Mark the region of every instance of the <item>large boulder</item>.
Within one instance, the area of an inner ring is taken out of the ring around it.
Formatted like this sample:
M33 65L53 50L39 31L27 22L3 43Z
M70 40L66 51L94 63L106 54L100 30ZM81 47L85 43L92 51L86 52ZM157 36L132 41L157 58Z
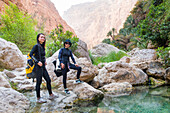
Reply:
M55 68L53 63L52 62L56 60L59 61L57 60L58 58L59 50L56 52L50 57L46 59L47 64L46 68L52 80L53 81L57 79L57 78L54 72L54 68Z
M78 49L74 52L77 52L78 53L78 57L86 57L91 63L91 60L89 56L89 53L87 48L87 44L83 41L79 39L78 45Z
M130 55L130 63L139 63L149 61L156 60L157 57L156 52L154 49L145 49L139 50L138 48L134 48L133 50L126 54Z
M1 38L0 39L0 67L2 67L6 69L13 69L25 66L26 62L25 64L25 59L22 53L15 44L5 40Z
M85 82L83 83L77 84L77 82L76 84L74 80L70 80L68 81L67 82L67 86L69 90L73 92L78 96L78 100L74 102L76 103L75 104L81 105L82 106L86 106L87 104L89 105L94 104L92 105L96 104L95 105L99 103L103 98L104 97L104 93L101 91L94 88ZM63 86L62 84L60 88L58 89L63 90L64 90Z
M167 67L164 77L168 85L169 83L170 85L170 66L168 69Z
M130 83L126 82L121 82L123 83L113 83L106 85L105 85L99 89L106 91L105 92L105 94L110 95L114 95L129 94L131 91L132 93L132 85Z
M8 81L5 77L6 76L5 73L1 72L0 73L0 87L4 87L9 88L11 87Z
M29 104L30 104L29 100L22 94L16 91L11 88L8 88L0 87L0 112L5 113L25 113L25 110L29 108Z
M116 52L121 51L119 49L112 45L104 43L102 43L94 47L90 50L92 54L92 56L96 58L96 57L100 57L105 56L111 52L114 51Z
M98 70L96 66L92 65L91 61L90 63L86 58L80 58L76 60L79 65L81 66L82 70L80 77L81 80L87 82L88 82L92 81L94 77L98 74ZM70 72L68 72L68 79L74 79L74 81L77 77L76 78L77 71L75 70L70 69Z
M92 65L92 63L91 62L86 59L88 58L77 58L75 55L74 57L75 59L77 64L82 67L82 72L80 76L80 79L86 82L88 82L92 80L93 80L93 79L98 73L97 67ZM53 62L53 61L58 59L58 55L59 51L58 51L51 56L52 57L47 58L47 67L46 65L49 74L53 82L54 80L58 85L62 84L62 76L60 77L56 77L55 73L54 72L54 66L52 62ZM70 71L66 74L68 75L67 78L68 80L72 79L76 79L76 73L78 72L72 69L70 69ZM72 61L71 58L70 61Z
M155 78L159 78L164 79L165 71L165 69L164 69L162 64L159 62L153 61L155 62L150 62L148 66L148 70L147 68L146 71L147 75L151 76Z
M111 62L106 65L101 69L100 68L98 76L95 77L93 83L95 80L95 82L100 85L98 86L103 86L107 84L109 84L115 82L128 82L133 85L142 84L146 83L146 82L148 79L147 75L140 69L134 67L129 65L128 63L123 63L119 61L115 61L117 62ZM92 84L96 85L95 83Z

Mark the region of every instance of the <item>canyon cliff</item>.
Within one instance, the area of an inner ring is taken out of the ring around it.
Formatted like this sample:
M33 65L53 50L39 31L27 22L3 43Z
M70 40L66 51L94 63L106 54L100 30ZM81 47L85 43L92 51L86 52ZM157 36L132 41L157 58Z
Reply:
M106 36L109 31L113 28L115 28L118 33L119 29L123 27L123 24L130 13L130 11L131 11L138 0L97 0L94 2L92 2L75 5L73 6L64 13L63 17L67 22L75 31L77 35L79 38L87 43L89 49L102 42L103 39L107 38Z
M0 0L0 12L3 12L4 10L5 3L7 5L9 5L9 1L17 5L19 9L21 9L23 11L28 13L29 14L38 21L38 25L40 26L42 25L44 26L44 30L48 33L53 29L57 27L60 23L64 28L64 31L68 30L74 33L75 34L73 29L62 19L55 7L53 3L49 0Z

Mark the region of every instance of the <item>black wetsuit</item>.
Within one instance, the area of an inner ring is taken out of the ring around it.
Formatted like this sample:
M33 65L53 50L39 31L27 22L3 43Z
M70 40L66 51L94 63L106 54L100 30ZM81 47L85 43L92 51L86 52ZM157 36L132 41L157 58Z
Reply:
M51 85L51 80L45 66L45 61L46 63L45 56L45 49L42 45L38 44L35 44L30 53L31 59L32 57L35 61L35 65L36 79L36 92L38 99L40 96L40 86L42 82L42 78L43 76L46 81L47 87L49 94L52 94ZM41 61L43 65L41 68L38 64L39 61ZM34 53L34 57L33 55Z
M72 50L70 50L67 48L61 48L59 52L59 56L58 57L61 65L62 62L65 66L65 67L66 68L62 69L63 79L64 88L67 88L66 84L67 74L67 73L69 70L70 69L78 70L77 73L77 79L79 79L81 71L81 67L79 67L81 66L77 67L74 65L75 63L76 64L75 60L71 51ZM71 58L74 63L74 64L72 64L70 63L69 58L70 56Z

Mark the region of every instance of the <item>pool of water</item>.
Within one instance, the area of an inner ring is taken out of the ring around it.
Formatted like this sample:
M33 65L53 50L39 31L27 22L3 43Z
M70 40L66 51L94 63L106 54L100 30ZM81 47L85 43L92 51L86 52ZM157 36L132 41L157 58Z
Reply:
M148 87L144 86L136 87L135 88L129 95L119 96L105 96L101 103L96 107L84 108L72 110L75 112L90 113L170 113L170 86L164 86L156 88Z
M31 100L31 104L30 109L26 112L31 112L31 113L39 111L40 112L44 112L42 111L53 113L57 112L70 113L170 113L170 86L164 86L155 88L147 86L137 86L139 87L134 87L134 89L130 94L115 96L111 95L107 96L106 95L103 99L97 106L91 106L85 107L75 106L71 108L67 109L60 109L56 108L60 105L59 103L54 105L53 106L54 102L48 102L47 104L37 105L35 101L35 96L33 93L32 96L29 94L27 94L27 97Z

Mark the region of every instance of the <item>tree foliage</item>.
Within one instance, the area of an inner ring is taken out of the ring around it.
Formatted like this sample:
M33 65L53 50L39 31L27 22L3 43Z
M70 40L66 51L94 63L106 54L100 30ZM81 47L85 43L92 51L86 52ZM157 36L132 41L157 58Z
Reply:
M70 48L74 54L78 54L79 53L75 53L75 49L76 50L78 45L77 43L79 40L80 39L76 37L78 36L73 36L73 33L69 31L64 32L63 27L64 26L60 25L58 27L51 31L50 35L49 33L49 38L53 40L53 43L52 41L49 45L48 43L47 50L47 57L49 57L53 55L56 51L63 47L64 47L63 44L63 43L66 39L70 39L72 43L72 46Z
M147 41L149 40L158 47L162 47L160 46L167 47L168 45L168 40L170 40L170 22L166 17L165 19L166 15L166 11L165 2L161 3L162 2L157 2L154 0L153 0L149 10L149 12L146 16L146 17L143 21L139 23L138 28L139 37Z
M16 44L22 52L28 52L32 47L35 44L36 40L36 36L37 32L35 31L36 21L31 18L31 16L24 12L18 9L18 7L14 4L10 2L10 4L9 6L5 6L5 12L1 14L0 15L1 19L0 17L1 22L0 29L0 37L8 41L10 41Z
M127 19L124 24L124 26L121 30L120 28L118 35L115 36L114 40L110 41L111 43L109 44L113 44L116 46L121 49L128 50L130 50L134 48L135 47L143 48L147 48L150 43L156 48L161 47L166 48L170 42L170 10L169 3L170 5L170 0L139 0L136 4L134 9L131 12L131 14ZM104 42L110 42L105 40Z

